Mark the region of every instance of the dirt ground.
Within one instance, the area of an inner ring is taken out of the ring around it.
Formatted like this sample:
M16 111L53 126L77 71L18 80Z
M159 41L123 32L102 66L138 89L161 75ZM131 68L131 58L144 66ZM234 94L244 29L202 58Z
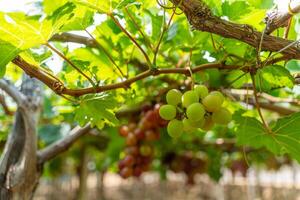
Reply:
M212 181L205 175L197 177L196 184L193 186L185 186L184 177L179 175L174 175L168 176L168 181L160 181L159 177L154 174L150 174L143 176L140 180L134 179L122 180L117 175L109 174L105 176L103 188L101 190L100 179L94 174L89 176L88 183L88 191L84 199L91 200L237 200L300 200L300 187L293 186L285 184L285 185L259 185L251 183L248 179L240 178L236 178L229 181L222 181L218 184ZM76 190L78 187L78 181L74 178L62 177L61 179L49 181L42 180L40 185L36 193L34 200L76 200Z

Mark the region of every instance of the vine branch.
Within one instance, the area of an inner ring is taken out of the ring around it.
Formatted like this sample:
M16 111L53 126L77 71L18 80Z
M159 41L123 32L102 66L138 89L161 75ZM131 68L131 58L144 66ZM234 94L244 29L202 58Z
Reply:
M266 17L265 20L265 22L269 23L268 27L266 31L266 34L270 34L275 30L281 27L289 26L288 25L288 24L293 15L299 13L300 11L300 2L298 1L292 1L289 6L289 7L291 7L285 11L280 11L277 9L275 9L269 12ZM292 11L292 13L290 12L291 11ZM290 11L289 10L290 9Z
M19 107L25 106L24 105L25 100L26 102L26 97L15 87L7 81L3 79L0 79L0 89L1 89L5 92L16 102Z
M3 110L6 115L13 116L14 112L11 111L8 106L6 102L5 96L1 94L0 95L0 105L2 105Z
M160 36L156 47L154 51L153 65L156 66L156 61L160 46L163 39L164 35L169 28L171 24L173 18L176 12L176 8L174 8L170 18L166 26L164 24L162 32Z
M159 69L153 70L149 69L146 71L142 72L135 76L126 80L120 82L107 85L91 87L79 89L74 89L66 88L62 82L44 72L37 67L29 63L23 59L18 55L12 62L18 66L26 73L30 76L36 78L45 84L51 89L55 92L60 95L67 95L77 97L88 94L98 93L102 92L116 89L121 88L127 88L133 83L151 76L157 76L163 74L182 74L186 76L190 76L190 69L184 68L169 68ZM246 71L249 70L249 66L227 65L220 63L210 63L204 64L191 68L193 74L194 73L208 69L231 70L235 70L237 69ZM286 60L286 57L282 56L284 57L275 58L268 61L265 65L269 64L273 64L282 60Z
M205 3L201 0L170 0L184 12L186 16L193 28L197 30L216 34L226 38L236 39L249 45L256 49L262 37L262 33L253 29L251 26L244 24L238 24L228 21L222 19L213 15L211 11ZM284 48L294 42L293 41L269 35L264 35L261 50L265 51L276 52L283 49L282 54L289 56L291 58L300 59L300 49L298 44L294 44L285 49Z
M189 69L183 68L171 68L157 69L154 71L150 69L139 74L133 77L126 80L120 82L107 85L91 87L87 88L79 89L71 89L67 88L60 82L53 78L48 76L47 74L40 70L35 66L27 62L18 55L12 62L21 68L30 76L34 77L38 79L44 83L51 89L57 93L61 95L61 94L73 96L78 97L87 94L98 93L102 92L116 89L121 88L127 88L133 83L151 76L157 76L163 74L182 74L187 76L191 75ZM240 66L232 65L225 65L222 63L209 63L194 67L192 70L193 73L201 71L208 69L216 68L222 70L229 70L240 69Z
M257 91L256 86L255 78L253 73L250 73L252 81L253 87L253 92L255 101L255 105L259 114L259 115L266 130L270 133L272 133L270 128L269 127L268 123L266 122L261 111L260 104L259 105L258 95Z
M37 154L38 158L38 163L41 164L45 163L47 161L52 159L58 155L65 151L76 141L82 136L87 133L92 129L90 126L90 124L88 124L83 127L76 126L75 128L71 130L69 134L65 137L52 144L41 150L39 150Z

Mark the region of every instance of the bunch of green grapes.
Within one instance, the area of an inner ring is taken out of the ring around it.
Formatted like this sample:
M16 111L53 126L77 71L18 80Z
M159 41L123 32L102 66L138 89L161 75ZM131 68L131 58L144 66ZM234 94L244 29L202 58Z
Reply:
M193 90L186 91L183 95L180 90L174 89L169 90L166 96L167 104L160 107L159 113L162 118L169 121L167 127L168 134L172 137L176 138L180 136L184 132L191 132L196 130L200 128L205 131L209 130L216 124L226 125L232 120L232 116L228 109L222 107L225 98L221 92L215 91L209 92L206 86L202 85L196 85Z

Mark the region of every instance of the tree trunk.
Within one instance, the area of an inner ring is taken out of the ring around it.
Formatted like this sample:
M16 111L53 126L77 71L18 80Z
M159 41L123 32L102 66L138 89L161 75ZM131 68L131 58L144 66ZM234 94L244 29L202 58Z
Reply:
M102 172L101 170L99 174L97 174L97 199L102 200L106 200L105 194L105 190L104 179L106 172L104 169Z
M0 200L27 200L32 199L34 191L38 183L38 180L40 176L40 171L37 166L37 158L36 154L37 150L37 123L41 109L42 96L41 95L41 87L37 80L29 78L28 76L24 76L21 88L21 92L25 95L27 99L24 103L25 105L19 106L15 115L13 128L5 145L5 147L0 159Z

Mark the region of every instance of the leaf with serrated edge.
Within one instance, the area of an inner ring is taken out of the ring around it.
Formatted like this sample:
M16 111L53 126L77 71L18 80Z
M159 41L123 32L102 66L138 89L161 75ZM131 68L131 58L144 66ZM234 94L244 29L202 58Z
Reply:
M285 153L290 154L294 158L300 162L300 131L299 127L300 121L300 113L296 113L286 117L282 118L277 121L275 125L272 129L272 133L269 133L264 129L263 124L254 118L246 117L238 120L238 126L237 139L239 144L243 145L247 145L256 148L266 147L267 149L276 154L280 154Z

